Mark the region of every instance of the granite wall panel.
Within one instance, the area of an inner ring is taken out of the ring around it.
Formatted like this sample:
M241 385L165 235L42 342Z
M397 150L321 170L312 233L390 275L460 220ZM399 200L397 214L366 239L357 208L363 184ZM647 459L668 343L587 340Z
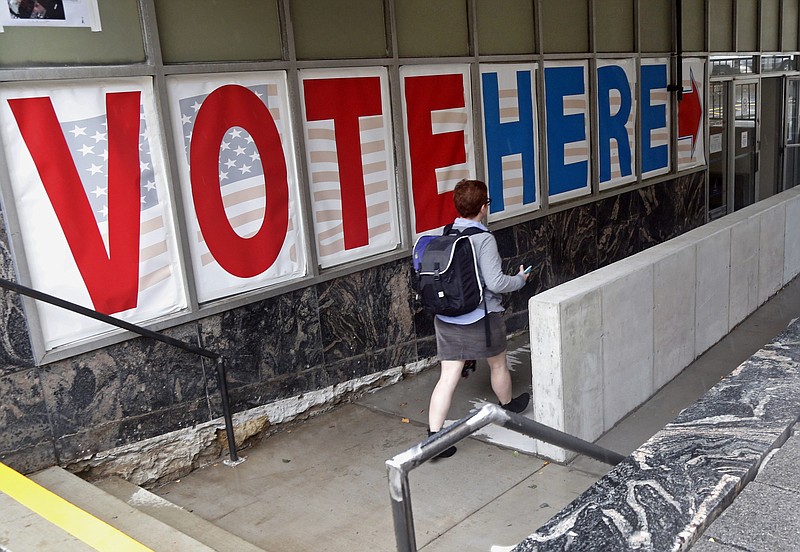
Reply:
M596 204L590 204L559 212L548 217L547 240L547 249L553 273L553 279L551 287L565 282L598 268L599 250L597 236Z
M606 266L643 250L642 229L641 221L645 211L645 197L653 193L649 189L620 195L596 202L597 232L598 266Z
M3 447L0 451L2 453L36 445L52 437L47 411L37 368L31 368L26 370L12 373L0 377L0 396L3 400L0 404L0 435L2 435Z
M44 393L56 437L102 423L139 415L171 407L188 401L206 398L207 376L199 356L144 337L131 340L41 367ZM197 345L197 338L194 324L188 324L163 332L168 336Z
M414 339L414 317L412 313L412 288L408 260L404 259L319 284L319 314L325 363L331 363Z
M0 456L12 458L22 470L40 469L43 463L66 463L90 454L213 419L222 415L214 363L158 342L140 338L34 368L27 330L18 298L5 294L0 301L0 316L8 323L0 341L0 403L3 407L0 423ZM236 412L435 356L435 342L432 318L420 309L414 298L414 274L408 257L263 300L169 329L166 334L223 354L227 361L231 408ZM528 327L527 304L531 296L694 227L702 223L703 172L565 210L495 231L505 270L513 273L521 263L535 267L527 287L505 297L507 329L512 332ZM0 235L0 269L13 278L12 263Z
M258 382L319 366L323 363L316 287L312 286L248 305L200 320L198 324L200 336L204 347L222 354L228 361L228 378L231 386L244 385Z
M26 321L20 297L15 293L2 289L0 293L0 320L3 330L0 334L0 376L16 371L27 369L35 365ZM16 281L13 258L8 245L5 222L0 211L0 278L14 282Z

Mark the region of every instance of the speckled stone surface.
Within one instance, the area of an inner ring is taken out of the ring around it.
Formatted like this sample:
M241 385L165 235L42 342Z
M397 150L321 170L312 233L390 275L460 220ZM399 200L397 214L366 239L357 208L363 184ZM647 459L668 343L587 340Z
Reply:
M738 551L763 552L793 552L797 550L800 536L800 518L796 515L800 504L800 437L796 431L780 449L776 449L762 465L756 479L747 486L731 505L707 529L692 548L692 552Z
M800 414L800 321L795 321L787 329L730 374L567 507L515 548L513 552L625 550L687 550L711 523L755 476L764 459L785 442Z

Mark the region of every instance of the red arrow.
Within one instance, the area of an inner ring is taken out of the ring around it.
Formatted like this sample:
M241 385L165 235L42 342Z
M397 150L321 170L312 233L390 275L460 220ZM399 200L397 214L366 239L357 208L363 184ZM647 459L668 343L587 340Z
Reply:
M679 139L690 138L692 141L692 155L694 155L695 148L701 128L700 125L702 118L702 108L697 83L694 77L693 73L690 68L691 91L684 91L682 99L679 106L678 120L679 132Z

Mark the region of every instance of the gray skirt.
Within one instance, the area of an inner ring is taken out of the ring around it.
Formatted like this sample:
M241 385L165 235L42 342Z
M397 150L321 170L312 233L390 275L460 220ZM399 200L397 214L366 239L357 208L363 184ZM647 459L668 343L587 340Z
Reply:
M440 360L455 360L486 359L497 355L506 350L506 325L501 313L497 312L492 312L488 314L491 339L491 346L487 347L486 340L486 323L484 319L467 325L460 325L447 323L435 318L434 323L436 336L438 356Z

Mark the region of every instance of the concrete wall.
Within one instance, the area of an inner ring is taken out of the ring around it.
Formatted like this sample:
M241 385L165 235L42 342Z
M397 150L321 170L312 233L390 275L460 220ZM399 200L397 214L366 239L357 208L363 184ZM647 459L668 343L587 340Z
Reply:
M533 376L534 420L592 442L646 400L749 315L800 272L800 190L792 189L530 298L529 307ZM544 443L538 443L538 453L560 462L575 455Z

